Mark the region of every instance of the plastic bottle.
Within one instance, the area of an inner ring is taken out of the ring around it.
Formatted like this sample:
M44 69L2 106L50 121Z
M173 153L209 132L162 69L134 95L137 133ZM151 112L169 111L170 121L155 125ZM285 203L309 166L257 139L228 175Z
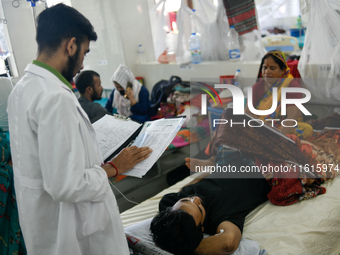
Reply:
M237 61L240 60L240 49L239 40L239 36L234 27L235 26L231 26L229 31L228 34L228 45L229 55L229 59L233 61Z
M202 62L201 52L200 45L200 37L197 32L196 25L193 15L194 15L195 9L192 9L193 13L190 15L191 27L191 35L189 38L189 48L191 55L191 63L196 64L198 64Z
M298 29L302 29L302 22L301 15L299 15L299 17L297 19L297 27Z
M200 45L200 38L195 34L197 33L192 33L189 39L189 46L191 54L191 63L194 64L198 64L202 62L201 52Z
M240 69L237 69L237 70L234 76L234 84L235 86L239 86L240 71Z
M145 63L146 61L145 55L145 51L142 45L143 44L139 44L138 48L139 62L141 63Z
M299 30L299 40L303 34L302 31L302 22L301 15L299 15L299 17L297 19L297 27Z

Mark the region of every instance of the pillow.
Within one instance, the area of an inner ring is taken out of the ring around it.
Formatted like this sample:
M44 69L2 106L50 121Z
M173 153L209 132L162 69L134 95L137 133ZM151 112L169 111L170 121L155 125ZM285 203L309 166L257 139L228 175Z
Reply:
M157 254L162 255L170 255L171 253L165 251L155 246L155 245L152 239L151 233L149 229L150 228L150 224L153 218L150 218L125 228L125 232L128 240L129 247L140 252L146 255L153 255ZM239 246L237 250L232 255L265 255L267 251L263 249L261 250L258 243L255 241L243 238L242 238ZM208 237L209 235L204 234L204 237Z

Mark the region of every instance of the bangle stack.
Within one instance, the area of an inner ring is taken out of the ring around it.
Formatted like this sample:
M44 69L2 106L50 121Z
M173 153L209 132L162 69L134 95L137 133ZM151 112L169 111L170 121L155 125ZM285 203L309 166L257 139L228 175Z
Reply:
M119 172L118 171L117 167L110 161L109 161L107 162L106 163L106 164L110 164L111 165L115 168L116 172L116 174L111 177L117 177Z

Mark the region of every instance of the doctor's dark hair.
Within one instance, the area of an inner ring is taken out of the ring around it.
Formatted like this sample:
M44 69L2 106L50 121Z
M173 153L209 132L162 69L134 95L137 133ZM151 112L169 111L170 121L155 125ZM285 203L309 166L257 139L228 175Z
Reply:
M201 230L201 225L197 226L193 217L184 210L174 210L170 207L165 210L158 213L151 222L150 229L153 240L157 246L167 251L177 255L185 255L192 254L199 245L203 237L203 233Z
M90 70L85 70L87 71L83 71L76 77L75 82L76 87L80 94L84 94L86 90L86 88L90 86L90 87L94 88L94 76L100 77L100 76L97 72Z
M63 4L59 4L52 7L46 9L40 13L37 19L37 30L36 39L38 46L38 54L45 52L49 54L55 53L61 45L64 40L73 38L74 36L76 39L76 43L78 47L87 39L91 41L97 41L97 35L90 21L74 8L67 6Z

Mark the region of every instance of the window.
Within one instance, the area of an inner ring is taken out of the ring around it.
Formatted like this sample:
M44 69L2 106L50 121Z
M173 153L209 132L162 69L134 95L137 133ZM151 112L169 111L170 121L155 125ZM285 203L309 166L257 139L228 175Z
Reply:
M290 28L295 25L297 21L297 17L301 14L300 7L300 0L255 0L256 7L257 11L257 15L260 28L263 29L271 27L272 28L275 26L281 28Z
M15 62L11 45L10 38L8 33L7 22L3 9L2 1L1 0L0 11L0 50L1 54L0 61L0 76L7 76L18 77L18 71Z
M72 7L71 0L46 0L48 8L49 7L56 5L60 3L64 3L64 4Z

